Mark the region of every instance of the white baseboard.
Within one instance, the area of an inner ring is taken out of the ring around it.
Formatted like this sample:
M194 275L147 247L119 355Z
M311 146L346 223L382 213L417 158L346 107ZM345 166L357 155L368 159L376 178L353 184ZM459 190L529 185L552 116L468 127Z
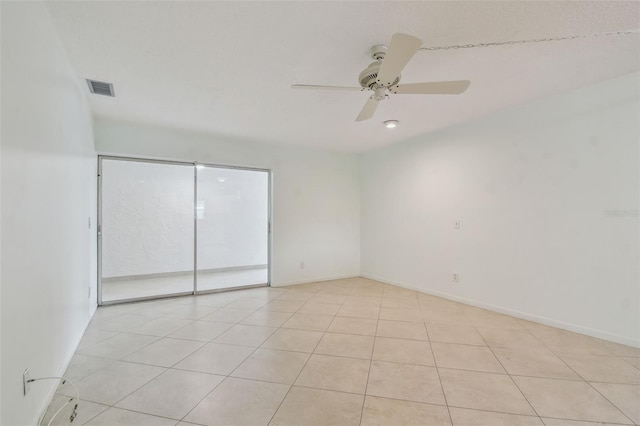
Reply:
M342 275L338 276L322 277L311 279L299 281L293 280L295 281L288 281L277 283L272 283L271 286L275 288L280 287L284 287L294 285L312 283L319 282L337 280L342 279L357 278L361 276L358 274L351 274L349 275Z
M420 288L415 286L371 275L363 274L362 277L431 295L477 307L523 319L562 329L609 341L633 347L640 348L640 340L630 338L591 328L556 320L549 318L515 310L453 295L448 293Z
M81 340L85 333L97 309L97 304L95 307L91 307L89 318L83 328L82 332L77 340L73 346L71 352L67 356L61 368L56 372L55 376L63 376L69 365ZM56 381L51 387L45 399L44 398L45 404L40 407L38 421L37 425L40 425L45 415L47 410L53 399L60 383Z

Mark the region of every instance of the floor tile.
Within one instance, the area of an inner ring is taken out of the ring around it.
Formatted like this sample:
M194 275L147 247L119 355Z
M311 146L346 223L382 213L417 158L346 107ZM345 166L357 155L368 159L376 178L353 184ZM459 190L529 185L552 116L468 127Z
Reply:
M429 342L424 341L377 337L376 336L373 354L373 359L380 361L395 362L419 365L436 366Z
M217 308L215 307L199 305L183 305L177 306L168 314L168 316L177 318L195 320L201 319L201 318L214 312Z
M361 297L380 297L384 294L382 289L374 288L354 288L351 293L350 296Z
M640 385L601 383L591 383L594 388L598 391L636 424L640 424Z
M377 329L376 336L420 340L428 340L426 329L424 323L397 321L379 320Z
M106 321L100 322L97 326L99 329L111 331L124 332L129 332L131 329L142 326L154 320L154 318L148 316L133 314L124 314L122 315L118 315Z
M589 421L621 423L629 422L628 418L587 383L576 381L523 377L515 376L514 379L523 393L541 417L547 417Z
M216 338L213 342L244 346L257 347L266 341L278 328L268 327L237 324Z
M379 315L380 308L377 306L351 305L345 305L347 304L341 306L336 315L338 316L371 319L377 319Z
M224 377L210 374L170 369L137 390L116 404L117 407L131 410L180 420L225 378Z
M81 340L81 341L77 348L77 351L81 351L81 350L115 336L120 333L114 331L102 330L91 326L87 328L87 329Z
M509 376L498 374L454 370L440 368L439 373L447 400L449 406L515 414L536 415L518 388L514 384Z
M175 420L149 415L131 411L115 408L110 408L94 418L85 425L92 426L130 426L134 425L139 426L174 426L176 422Z
M230 323L225 323L205 321L194 321L194 322L184 327L169 335L168 337L193 340L208 342L219 336L234 325Z
M288 385L248 380L236 378L227 378L185 417L185 421L208 425L267 425L283 400L289 389Z
M340 356L367 359L371 359L374 341L374 337L370 336L366 336L332 333L325 333L316 348L314 352L319 354Z
M159 367L117 361L112 364L87 377L76 384L80 393L82 399L101 404L112 405L130 393L162 373L166 369Z
M354 318L335 316L337 317L332 317L333 319L327 331L329 332L374 336L376 332L377 324L377 320L360 318Z
M472 314L471 315L467 312L466 314L472 324L478 328L491 328L504 329L523 330L522 326L512 317L489 312L478 315Z
M272 327L279 327L283 324L290 318L292 314L287 312L281 312L266 310L258 310L240 322L243 324L252 325L256 325Z
M237 368L230 374L235 377L279 383L288 384L293 384L297 377L309 358L310 355L306 353L285 351L266 349L258 349Z
M539 324L532 323L526 328L547 347L553 352L557 354L575 354L600 355L609 356L613 354L610 348L600 340L587 336Z
M541 425L540 413L547 425L629 424L640 421L640 349L582 335L363 278L350 278L278 288L263 288L109 306L98 308L66 372L79 387L83 398L76 423L123 424L248 424L337 425L347 424L422 425L461 425ZM72 390L69 384L59 387L47 415L63 404ZM55 424L68 424L69 409ZM195 417L178 422L186 412Z
M367 388L367 395L383 397L435 404L444 405L445 401L436 369L431 367L376 361L372 361Z
M547 350L538 348L534 350L524 348L512 349L495 348L493 351L509 374L516 375L550 378L555 378L577 380L581 380L579 376L561 360L551 352Z
M640 358L636 357L622 357L622 359L639 369L640 369Z
M327 356L314 354L308 361L296 381L294 385L330 390L354 393L364 394L367 383L369 368L369 360L363 360L351 358Z
M254 310L242 309L220 308L212 313L203 317L202 320L209 321L219 322L234 323L238 323L246 318L254 312Z
M477 329L484 339L487 345L498 348L513 348L517 349L522 348L544 348L544 345L535 337L526 330L524 329L513 329L487 328L479 327Z
M243 297L227 304L224 308L241 309L246 309L255 310L262 307L270 301L263 298L251 297Z
M365 399L361 425L367 426L413 425L418 426L427 425L432 426L447 425L451 425L449 414L447 407L420 403L368 396Z
M614 355L624 357L640 357L640 347L634 347L613 342L601 340L598 340Z
M619 426L619 424L608 423L602 422L595 422L579 421L563 419L558 419L543 417L541 418L546 426Z
M421 312L417 309L405 309L389 308L381 307L380 312L379 319L383 320L402 321L416 322L423 323L423 318Z
M174 368L208 373L213 374L228 375L250 355L255 349L248 347L213 343L209 343L174 366Z
M140 334L155 336L166 336L178 330L191 323L193 320L189 320L177 318L157 318L139 327L132 328L129 332Z
M483 411L476 410L450 407L449 409L454 426L544 426L544 423L536 416L529 416Z
M431 345L435 356L437 367L448 368L505 374L506 373L498 360L488 347L433 342Z
M309 353L313 352L316 346L324 334L322 332L314 331L290 329L286 329L280 328L268 340L263 343L262 348L275 349L290 351L306 352Z
M326 426L330 425L355 426L359 425L363 403L363 395L358 395L324 390L299 387L293 386L289 392L271 421L270 426Z
M418 301L416 297L409 297L387 296L383 296L381 303L381 307L385 308L404 309L419 310L419 305Z
M461 311L439 310L432 310L421 308L422 316L425 322L431 324L447 324L459 326L475 326L472 322L463 315Z
M294 301L298 302L300 301L305 302L312 298L316 293L311 293L299 291L288 291L277 297L276 301ZM304 303L300 303L296 310L300 308Z
M326 294L318 293L311 298L308 302L315 303L321 303L336 304L340 305L344 303L347 297L346 295L332 294Z
M384 291L383 296L398 297L417 297L418 292L411 290L391 285L384 285Z
M64 375L68 379L75 383L103 368L113 363L115 360L78 354L74 354Z
M307 314L330 315L336 315L341 306L336 304L318 303L308 302L296 312Z
M334 317L329 315L304 314L300 313L295 313L281 326L284 328L288 328L308 330L323 331L327 330Z
M73 404L69 404L58 413L51 423L51 426L74 425L83 425L110 407L106 405L99 404L88 401L81 400L77 401L78 407L76 411L76 416L72 424L69 420L75 406L75 401ZM58 394L55 394L40 424L44 426L49 424L53 415L64 405L69 401L69 397Z
M160 339L159 337L124 333L119 334L119 335L98 343L78 352L79 353L85 355L114 359L120 359Z
M344 287L340 285L330 286L325 284L323 287L318 290L317 295L334 295L345 296L350 295L352 291L350 287Z
M433 342L452 343L472 345L485 346L486 344L484 340L474 327L451 325L453 324L426 324L429 340Z
M626 362L618 357L597 356L589 355L561 355L559 356L574 370L583 378L588 381L617 383L640 384L640 370L630 365Z
M345 300L344 305L360 306L364 306L381 307L382 297L369 296L349 295Z
M177 363L203 346L204 342L169 338L163 338L143 348L124 358L125 361L165 367L170 367Z
M200 305L221 308L225 306L229 303L233 301L238 299L240 297L234 292L220 292L222 293L202 294L192 298L193 303ZM185 300L185 298L181 298L179 299Z

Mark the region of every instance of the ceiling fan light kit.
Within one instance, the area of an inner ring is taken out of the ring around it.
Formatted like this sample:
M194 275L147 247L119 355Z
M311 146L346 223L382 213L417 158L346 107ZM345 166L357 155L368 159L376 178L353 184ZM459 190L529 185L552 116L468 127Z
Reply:
M470 84L469 80L416 83L399 85L402 71L422 45L422 40L407 34L397 33L392 36L388 47L384 45L375 45L370 49L371 57L375 60L359 74L358 80L360 87L331 86L296 84L291 87L295 89L322 89L335 90L368 91L373 92L357 117L355 121L362 121L370 119L375 113L379 102L388 99L390 94L460 94L468 88Z
M384 126L388 129L395 129L397 126L398 128L399 121L397 120L387 120L383 122Z

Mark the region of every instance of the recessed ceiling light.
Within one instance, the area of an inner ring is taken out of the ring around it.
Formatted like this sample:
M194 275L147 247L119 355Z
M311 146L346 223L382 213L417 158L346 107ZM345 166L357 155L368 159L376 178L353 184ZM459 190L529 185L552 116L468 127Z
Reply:
M397 120L388 120L383 122L384 126L388 129L393 129L397 127L399 123L399 121Z

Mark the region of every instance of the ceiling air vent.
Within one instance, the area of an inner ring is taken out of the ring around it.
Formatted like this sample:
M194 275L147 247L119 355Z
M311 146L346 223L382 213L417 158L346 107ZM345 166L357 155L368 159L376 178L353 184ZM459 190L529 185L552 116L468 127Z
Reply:
M111 83L97 81L86 79L91 93L96 94L114 97L115 93L113 88L113 84Z

